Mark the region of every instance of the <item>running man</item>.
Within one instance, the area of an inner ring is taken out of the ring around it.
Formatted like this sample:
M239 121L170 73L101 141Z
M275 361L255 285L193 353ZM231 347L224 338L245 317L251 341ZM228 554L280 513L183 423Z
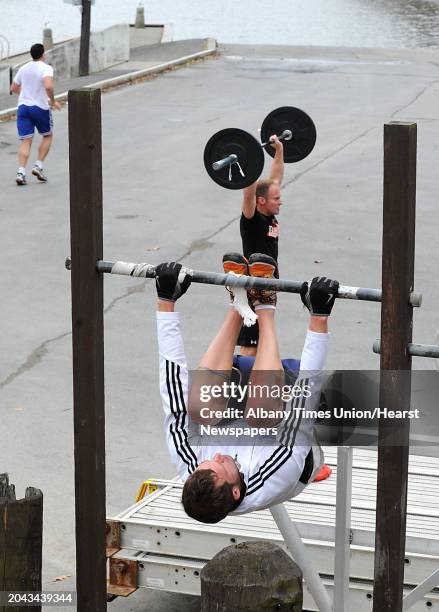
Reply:
M62 106L54 99L53 68L45 62L45 52L43 44L33 44L30 50L32 59L18 70L11 85L11 92L19 95L17 115L17 127L19 138L21 142L18 155L19 166L16 178L17 186L26 185L26 169L31 149L35 127L42 137L38 152L38 158L33 166L32 173L40 182L47 182L47 178L43 170L43 163L50 149L53 140L51 107L60 110Z
M226 447L207 444L194 445L189 435L188 416L197 423L206 422L200 409L201 397L192 387L189 400L188 370L180 328L179 312L175 312L175 302L187 291L191 281L190 272L178 263L164 263L156 267L156 284L158 297L157 322L160 368L160 388L165 416L166 439L171 458L184 484L182 500L186 513L194 519L207 523L216 523L230 514L241 514L269 507L298 495L313 478L323 463L323 455L314 438L314 419L306 417L302 412L315 409L320 397L321 373L325 362L328 340L328 319L338 292L338 282L320 277L302 285L301 299L310 312L309 324L301 359L301 370L295 385L302 389L309 388L313 392L290 399L285 406L286 415L278 423L280 435L270 445L262 445L259 437L254 437L248 445L231 444ZM249 296L260 320L260 338L256 358L251 376L274 375L281 382L283 375L275 329L276 292L252 289ZM232 369L233 353L242 323L241 316L234 308L230 308L221 327L202 358L197 371L217 382ZM214 410L226 404L226 398L215 398L202 406L214 409L210 424L222 419L215 414ZM253 407L246 402L246 420L251 425L268 425L266 421L256 423L248 409ZM250 273L258 275L257 256L250 259ZM276 264L272 259L272 273L276 273Z

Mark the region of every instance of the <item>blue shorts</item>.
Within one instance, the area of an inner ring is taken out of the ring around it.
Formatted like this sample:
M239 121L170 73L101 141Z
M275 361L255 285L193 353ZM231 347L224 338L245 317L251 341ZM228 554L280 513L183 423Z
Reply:
M33 137L35 128L36 127L39 133L44 136L51 134L53 125L52 116L50 109L46 110L36 106L19 105L17 113L17 126L19 138L24 139Z
M233 366L239 369L244 381L247 381L254 363L255 357L235 355L233 359ZM289 376L295 379L298 375L300 368L300 360L289 358L287 359L282 359L282 364L285 371Z

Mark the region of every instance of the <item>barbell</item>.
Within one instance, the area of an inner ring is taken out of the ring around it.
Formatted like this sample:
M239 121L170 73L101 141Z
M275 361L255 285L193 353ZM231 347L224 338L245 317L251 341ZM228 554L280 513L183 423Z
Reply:
M247 276L239 276L216 272L190 270L192 282L197 283L235 287L267 289L273 289L280 292L299 293L303 282L272 278L266 278ZM147 263L135 263L120 261L111 261L97 260L96 265L96 270L101 273L106 273L129 276L139 278L155 278L155 266ZM381 302L383 292L379 289L347 286L339 285L338 298L364 301ZM422 303L422 294L417 292L411 292L408 297L408 302L414 307L420 307ZM66 269L71 270L71 258L69 256L65 262Z
M283 142L284 148L283 156L286 163L294 163L303 159L311 153L316 141L316 129L314 123L307 113L295 107L285 106L273 110L264 120L261 127L261 144L256 138L246 131L238 128L226 128L214 134L208 141L204 150L204 165L210 177L220 186L230 189L242 189L254 183L261 175L264 165L264 150L273 158L276 150L271 144L269 139L274 134Z

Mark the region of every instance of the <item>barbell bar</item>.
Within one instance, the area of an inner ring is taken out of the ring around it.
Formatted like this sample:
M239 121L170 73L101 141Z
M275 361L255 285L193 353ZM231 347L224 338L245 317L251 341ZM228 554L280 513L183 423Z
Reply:
M238 160L238 156L235 154L230 154L229 156L213 163L212 166L213 170L217 171L225 167L227 167L234 163Z
M200 271L191 269L192 282L206 284L248 288L271 289L281 292L299 293L303 282L279 279L271 279L213 272ZM97 260L96 265L97 272L122 275L143 278L155 278L155 266L147 263L133 263L121 261L113 261ZM338 294L338 298L364 301L381 302L382 292L378 289L347 286L340 285ZM417 292L410 292L409 303L414 307L420 307L422 303L422 294ZM64 263L67 269L71 270L71 260L69 256Z
M288 141L292 139L293 135L292 131L288 129L285 129L278 138L278 140L283 141ZM261 144L262 149L268 145L272 146L272 144L270 140L266 141L266 142Z
M217 171L229 166L238 161L238 156L235 154L231 154L226 157L220 160L214 162L212 165L213 170ZM284 130L278 138L279 140L283 140L287 141L291 140L292 136L291 130ZM270 140L261 144L261 149L271 144Z

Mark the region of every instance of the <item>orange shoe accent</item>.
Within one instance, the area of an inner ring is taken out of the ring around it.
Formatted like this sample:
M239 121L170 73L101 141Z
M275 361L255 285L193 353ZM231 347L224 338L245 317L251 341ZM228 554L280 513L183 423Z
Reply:
M318 482L327 479L332 473L332 469L326 464L325 463L315 477L313 482Z
M256 262L249 265L249 271L251 276L257 277L268 278L272 278L274 274L275 270L274 266L270 264L261 262Z
M238 275L245 275L248 273L248 269L247 264L234 262L234 261L227 260L223 262L223 268L225 273L230 273L230 272L234 273Z

